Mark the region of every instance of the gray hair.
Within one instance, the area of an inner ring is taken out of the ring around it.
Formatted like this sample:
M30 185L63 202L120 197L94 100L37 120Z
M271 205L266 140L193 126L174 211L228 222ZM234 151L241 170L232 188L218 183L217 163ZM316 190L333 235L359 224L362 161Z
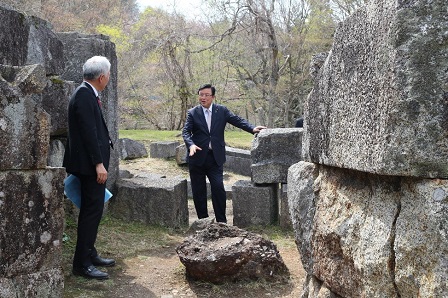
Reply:
M105 75L109 73L111 65L109 61L106 57L100 56L93 56L87 60L83 66L83 78L86 80L93 80L99 78L101 74Z

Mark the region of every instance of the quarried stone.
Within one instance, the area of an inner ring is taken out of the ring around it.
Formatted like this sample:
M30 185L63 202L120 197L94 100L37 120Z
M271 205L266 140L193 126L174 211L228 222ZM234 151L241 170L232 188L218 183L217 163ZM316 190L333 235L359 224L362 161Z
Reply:
M65 149L64 142L65 144L66 140L55 139L50 141L50 147L48 156L47 165L50 167L62 167L63 165L63 161Z
M120 159L125 160L130 160L139 158L148 157L148 154L144 144L140 142L136 141L126 138L121 138L120 140L119 138L118 146L120 154Z
M179 147L179 142L175 141L162 141L158 142L152 142L150 145L150 157L153 158L171 158L176 156L176 149L178 145Z
M187 160L188 150L187 152L186 146L185 144L181 144L175 148L175 155L176 163L179 165L183 165L188 163Z
M49 148L50 137L49 133L50 121L50 116L33 100L28 97L23 97L9 83L0 78L0 143L3 147L0 151L0 170L19 169L34 169L45 168L47 163L47 156Z
M117 184L118 188L118 192L115 198L111 198L110 210L115 216L127 221L136 221L151 225L158 225L176 228L188 225L187 183L185 179L147 178L139 178L135 177L128 179L120 179Z
M289 206L287 194L287 184L282 184L279 190L279 224L281 228L286 230L291 229L292 229L292 224L289 210Z
M394 273L396 285L401 297L443 297L447 295L448 289L448 180L428 179L417 179L407 178L402 181L402 193L400 209L396 224L394 248L395 256L395 268Z
M63 180L66 175L64 168L49 168L44 170L22 171L0 171L0 277L10 278L52 269L60 268L62 255L63 211L62 205L63 193Z
M238 180L232 187L233 224L241 228L258 225L264 226L268 225L277 224L279 212L278 201L278 184L254 185L250 181L244 180Z
M263 129L253 141L251 153L252 165L251 164L252 181L257 184L274 183L287 183L287 178L288 168L292 165L302 160L301 156L302 146L302 128L279 128L277 129Z
M315 197L313 185L318 176L318 166L312 163L302 161L291 166L288 171L288 186L287 193L289 210L291 221L295 234L296 243L300 253L303 268L311 275L313 271L313 258L312 243L314 220L316 207L315 204Z
M0 75L14 87L18 88L21 91L22 95L27 95L37 93L41 93L46 86L47 80L45 70L42 65L36 64L32 64L34 65L18 66L0 65Z
M344 297L442 297L446 289L446 280L448 269L445 256L448 252L448 230L447 226L448 210L448 181L375 175L361 172L322 166L317 169L307 163L299 163L290 168L291 178L288 182L288 196L293 223L296 229L296 239L304 267L306 271L325 283L332 292Z
M63 72L60 76L63 80L75 82L76 87L83 81L82 70L82 66L87 60L93 56L99 55L107 57L111 63L110 76L110 80L106 87L99 95L102 103L102 112L109 131L112 142L116 145L118 141L118 106L117 89L118 63L114 43L110 41L109 37L101 34L83 34L75 32L70 32L66 33L57 33L58 38L62 41L64 51L65 67ZM108 172L107 188L115 193L119 169L119 150L115 149L110 151L110 160Z
M0 64L16 66L21 66L31 64L39 64L43 66L47 75L51 75L60 74L64 70L63 45L56 35L52 30L52 26L49 22L34 16L28 16L20 12L8 9L0 6L0 41Z
M188 278L215 283L220 283L228 281L265 279L272 280L284 277L289 275L288 270L281 257L275 245L272 241L264 239L260 235L232 226L221 223L212 223L204 229L199 231L194 235L188 237L175 249L182 263L186 268L186 273Z
M0 277L0 297L5 298L20 298L29 297L38 298L59 297L63 297L64 287L64 275L61 268L56 268L49 270L36 272L24 275L16 276L12 278L4 278Z
M248 150L241 149L229 147L226 146L226 161L224 164L224 170L232 172L237 174L246 176L251 177L251 166L252 162L251 157L251 152Z
M48 78L46 82L46 85L41 95L35 99L48 114L50 115L51 119L50 136L66 136L68 131L68 106L69 100L76 87L74 82L63 81L58 77L53 76Z
M431 178L448 178L448 83L448 46L448 15L447 10L448 2L444 0L404 1L376 0L358 10L338 26L331 51L320 71L312 91L305 103L304 148L304 160L325 165L384 175L424 177Z

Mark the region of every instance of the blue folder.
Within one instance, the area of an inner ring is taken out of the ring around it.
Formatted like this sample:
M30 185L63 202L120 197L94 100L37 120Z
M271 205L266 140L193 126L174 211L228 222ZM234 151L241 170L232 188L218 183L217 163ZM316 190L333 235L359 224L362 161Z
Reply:
M81 195L80 182L79 178L73 175L69 175L68 177L64 179L64 192L65 196L69 199L79 208L80 208L81 202ZM111 192L106 188L105 193L104 202L106 202L113 196Z

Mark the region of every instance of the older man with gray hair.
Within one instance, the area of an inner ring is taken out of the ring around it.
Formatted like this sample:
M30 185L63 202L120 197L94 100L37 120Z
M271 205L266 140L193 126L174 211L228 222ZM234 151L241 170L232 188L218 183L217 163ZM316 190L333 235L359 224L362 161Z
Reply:
M102 266L107 267L115 265L115 261L111 259L106 259L99 256L95 246L99 224L103 213L104 205L104 200L110 155L110 149L113 145L102 112L98 92L103 91L109 82L111 65L107 57L95 56L86 61L83 67L83 82L74 92L70 99L68 109L68 135L63 165L67 172L79 178L81 195L81 201L77 232L77 242L73 262L73 274L89 278L102 280L109 277L107 273L99 270L94 266Z

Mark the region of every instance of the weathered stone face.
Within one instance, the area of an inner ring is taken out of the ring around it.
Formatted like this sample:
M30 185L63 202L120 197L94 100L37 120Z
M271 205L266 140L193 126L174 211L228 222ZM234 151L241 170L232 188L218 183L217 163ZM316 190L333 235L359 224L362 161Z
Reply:
M243 228L255 225L265 226L275 224L278 222L279 209L278 204L278 196L279 188L278 184L268 184L256 186L249 181L245 180L238 180L233 184L232 189L233 225Z
M255 279L262 278L270 280L289 275L288 270L281 257L274 243L261 237L262 236L235 227L220 223L217 223L209 225L204 229L185 239L183 243L176 248L176 251L179 256L180 260L186 267L187 276L192 279L206 281L214 283L220 283L228 281L235 281L243 279Z
M448 67L448 23L447 2L443 0L407 1L375 0L356 12L337 28L333 47L320 71L312 91L305 104L304 147L304 160L326 165L386 175L448 178L448 75L446 71Z
M7 82L0 77L0 144L2 144L2 150L0 150L0 170L17 169L37 169L46 167L49 144L49 134L50 118L48 114L42 109L29 97L24 97Z
M24 171L0 171L0 265L0 276L7 277L23 275L52 269L59 268L61 260L62 240L63 211L62 207L63 189L62 182L66 174L64 168L52 168L44 170Z
M52 30L51 25L46 21L33 16L29 16L13 10L9 10L0 6L0 40L2 41L0 45L0 64L16 66L22 66L28 64L40 64L45 68L47 75L62 73L64 68L63 51L63 45Z
M252 145L251 154L252 166L251 164L252 181L257 184L272 183L286 183L288 168L292 165L302 160L302 128L280 128L276 129L265 129L260 132L254 140Z
M395 252L395 278L398 289L402 297L444 297L448 292L448 286L447 282L448 276L448 180L433 180L423 179L416 181L412 179L404 179L402 185L402 195L400 213L396 221Z
M117 195L111 202L110 211L115 217L128 221L136 221L148 224L177 228L188 225L187 181L184 179L177 178L171 179L152 177L136 177L127 179L120 179L117 184L118 188Z
M148 154L144 144L140 142L136 141L126 138L121 138L123 139L119 139L118 145L120 157L120 159L127 160L137 159L136 158L148 157Z
M373 175L360 172L323 166L315 167L307 163L300 163L290 168L290 177L288 185L288 196L293 223L296 230L296 239L305 270L324 282L331 291L345 297L417 297L440 297L446 290L446 279L448 272L446 257L448 250L448 224L448 180L436 180Z
M0 64L17 66L25 64L28 52L28 37L30 28L26 25L27 21L25 15L16 11L6 9L0 6L0 40L2 41L0 44Z
M42 93L36 100L40 105L51 117L51 121L50 136L66 136L68 129L68 106L69 100L76 87L74 82L63 81L58 77L49 77Z

